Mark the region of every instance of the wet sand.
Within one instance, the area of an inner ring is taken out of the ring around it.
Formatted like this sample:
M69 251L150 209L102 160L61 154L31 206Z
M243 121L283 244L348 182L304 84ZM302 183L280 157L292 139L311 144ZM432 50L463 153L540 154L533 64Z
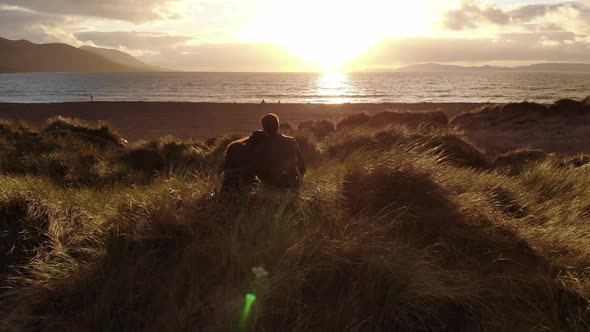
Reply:
M259 120L265 114L271 112L278 114L283 122L288 122L294 126L302 121L324 119L336 122L348 115L364 112L372 114L388 110L417 112L424 111L441 111L452 117L478 108L486 104L472 103L423 103L413 104L397 103L375 104L251 104L203 103L149 102L83 102L79 103L15 104L11 103L0 103L0 118L26 122L34 126L41 126L50 118L58 116L75 118L94 124L101 122L109 123L130 141L155 138L170 135L183 139L194 138L213 137L231 133L245 134L260 127Z

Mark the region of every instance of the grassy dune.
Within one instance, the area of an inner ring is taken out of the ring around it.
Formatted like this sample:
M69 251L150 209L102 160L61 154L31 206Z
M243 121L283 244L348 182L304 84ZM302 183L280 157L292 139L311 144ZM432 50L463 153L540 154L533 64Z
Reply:
M590 240L590 172L584 157L568 160L532 151L519 151L498 156L485 155L441 120L402 121L406 126L373 126L370 117L358 116L333 126L308 124L294 132L311 167L301 192L285 192L263 187L228 196L217 194L221 181L220 167L229 137L201 142L183 142L168 138L125 146L111 127L94 128L71 120L55 119L38 131L6 122L0 125L0 279L0 330L120 330L133 331L180 330L453 331L587 331L590 327ZM245 295L257 296L249 315L244 315Z
M581 101L566 99L559 100L552 104L546 105L529 102L489 105L457 116L451 121L453 126L462 130L475 143L483 147L491 153L498 153L510 151L525 144L532 148L562 155L574 155L581 152L590 153L590 147L587 143L587 138L590 134L590 96Z

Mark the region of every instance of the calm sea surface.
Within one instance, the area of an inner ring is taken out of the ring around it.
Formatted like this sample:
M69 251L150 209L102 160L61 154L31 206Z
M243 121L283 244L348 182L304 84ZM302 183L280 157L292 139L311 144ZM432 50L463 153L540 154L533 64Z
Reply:
M502 102L527 100L541 102L551 102L563 98L581 99L590 94L590 74L572 73L481 72L463 73L325 73L182 73L112 73L90 74L66 73L0 74L0 102L45 102L88 101L93 93L95 101L154 101L259 102L264 99L268 102L329 103L434 102Z

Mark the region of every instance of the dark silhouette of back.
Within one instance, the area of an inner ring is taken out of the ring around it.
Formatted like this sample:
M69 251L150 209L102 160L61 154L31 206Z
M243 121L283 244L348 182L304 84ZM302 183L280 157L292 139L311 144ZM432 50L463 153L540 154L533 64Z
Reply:
M261 164L262 154L264 148L264 144L267 139L266 133L262 131L255 131L249 137L234 141L227 147L225 160L223 168L224 174L223 176L222 191L231 191L240 188L245 185L251 185L254 181L256 176L259 171L259 165Z
M305 162L298 144L296 140L292 137L284 135L278 132L279 126L279 117L273 114L268 114L262 118L263 131L268 135L266 140L262 146L262 158L257 174L262 182L269 185L284 188L295 188L300 186L306 171Z

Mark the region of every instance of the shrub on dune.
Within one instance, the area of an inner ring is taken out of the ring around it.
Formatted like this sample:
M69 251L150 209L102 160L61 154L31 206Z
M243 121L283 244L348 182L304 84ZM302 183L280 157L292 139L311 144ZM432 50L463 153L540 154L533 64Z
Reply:
M144 171L150 173L154 173L163 170L165 163L164 157L159 153L157 144L152 143L148 143L132 149L121 157L122 162L129 166L130 169Z
M442 190L430 177L427 173L414 168L393 164L378 164L350 169L346 174L343 181L342 192L346 207L353 215L366 214L371 216L388 215L393 213L406 214L426 224L433 223L427 226L437 230L441 222L448 222L456 216L456 211L449 199L449 195Z
M44 141L37 132L30 129L25 125L17 125L11 122L5 121L0 122L0 141L2 152L0 155L0 168L5 170L16 171L23 167L24 161L27 155L41 153L47 153L55 149L55 144Z
M301 122L297 125L297 130L300 131L306 131L311 132L311 130L313 127L315 123L315 121L313 120L309 120Z
M499 186L491 187L487 191L492 202L504 213L510 217L516 219L520 219L525 217L529 212L527 207L521 203L518 197L512 192L506 189Z
M384 130L374 131L369 130L354 132L347 132L327 142L327 152L330 157L336 157L345 158L353 152L361 150L382 152L402 146L414 145L417 141L410 142L408 139L409 133L402 127L395 127Z
M327 147L327 155L333 158L336 157L345 158L355 151L366 149L367 150L373 150L378 149L378 143L374 136L369 134L359 133L353 137L346 137L329 143Z
M357 114L354 114L347 117L339 121L336 126L337 130L341 130L349 128L354 128L363 125L367 124L370 118L370 116L365 113L361 113Z
M564 160L560 163L560 166L565 167L569 167L576 168L585 167L589 165L590 165L590 155L584 154L583 154Z
M314 133L317 137L324 137L336 130L335 129L335 127L333 123L329 121L325 120L320 120L322 121L316 121L313 131Z
M496 122L503 121L508 121L516 116L527 114L542 114L546 111L547 107L544 105L532 102L526 102L516 103L496 104L483 107L474 113L479 114L485 114L491 116L496 116L500 118Z
M291 124L287 122L281 122L279 128L281 132L288 134L293 130L293 128Z
M479 299L464 286L470 283L465 275L454 273L438 268L432 257L423 251L413 249L396 242L382 242L365 235L369 232L359 230L356 236L338 241L331 241L319 238L310 239L286 252L281 265L281 273L273 277L269 290L265 293L262 302L267 311L258 319L257 326L265 330L271 330L279 326L287 326L292 329L323 330L327 327L334 330L393 331L436 331L448 329L455 331L476 331L480 329L476 309Z
M0 123L0 139L7 140L12 142L22 139L26 136L37 136L38 134L32 130L25 124L16 124L10 121L1 120Z
M462 114L454 118L451 122L452 125L462 128L476 130L480 127L488 125L494 126L503 125L515 128L520 128L524 125L534 124L544 117L550 116L559 117L571 121L578 121L578 116L584 116L590 112L590 96L583 101L579 101L570 99L561 99L548 106L536 103L529 102L500 104L485 106L476 111Z
M539 150L523 149L518 150L505 153L500 155L496 157L493 163L493 167L507 169L511 175L515 175L520 173L525 167L529 163L535 163L546 160L549 156L548 154L543 151Z
M457 134L446 134L439 136L434 136L425 140L425 146L437 152L439 152L444 159L456 165L477 168L486 168L489 163L488 159L485 154Z
M121 172L121 165L110 161L120 152L118 148L113 149L111 145L105 145L93 143L76 135L71 135L64 133L57 135L39 134L29 130L19 129L16 138L4 142L4 150L0 157L0 170L6 174L17 174L22 175L45 176L61 186L89 186L114 183L125 176Z
M525 102L527 101L519 103L511 103L488 106L483 107L479 112L483 114L487 113L491 113L499 111L505 114L507 113L511 114L534 113L538 113L543 112L547 109L544 105L532 102Z
M313 127L315 123L316 122L312 120L308 120L309 121L300 122L297 128L299 130L311 130Z
M166 138L161 140L141 143L125 152L119 159L132 169L146 172L151 174L179 170L193 170L202 168L208 163L204 156L209 149L199 144L188 144L177 141L171 138Z
M0 122L0 137L4 139L14 139L16 135L17 129L15 124L5 120Z
M67 187L91 187L100 188L117 185L119 183L125 183L124 179L132 178L132 174L130 174L129 169L118 163L105 159L93 154L83 154L72 159L63 158L58 156L54 159L50 159L54 168L54 174L48 175L56 184Z
M510 296L538 296L540 301L548 305L542 309L550 311L565 306L569 308L559 319L566 319L571 309L578 306L582 298L556 284L547 284L545 278L553 273L549 264L513 229L495 223L493 214L482 213L468 201L463 201L436 182L428 172L412 162L405 163L393 159L377 163L369 163L351 168L345 175L342 187L344 205L353 216L374 218L372 222L366 220L362 222L378 230L387 241L405 243L414 248L439 248L445 252L443 260L447 273L444 278L457 269L468 273L483 274L510 273L518 277L519 283L507 280L480 279L472 291L465 290L469 295L456 302L456 306L446 307L445 295L457 294L458 290L451 286L437 296L436 304L429 308L436 317L445 317L438 321L440 325L456 330L477 331L484 329L481 324L489 327L504 321L525 319L530 323L535 321L525 313L537 315L539 307L519 308L523 311L511 313L503 311L503 317L486 313L490 305L500 311ZM504 191L496 190L493 199L507 216L523 219L528 211L516 199ZM487 288L507 287L511 295L482 291ZM542 290L548 288L564 294L564 298L557 300ZM436 269L429 269L423 272L426 278L434 277ZM334 282L334 275L326 272L323 277ZM490 255L502 257L506 260L489 260ZM576 324L585 319L574 315L570 319L576 320ZM486 304L479 303L479 296L485 298ZM430 282L422 286L427 288L435 283ZM398 279L392 279L389 284L393 286ZM470 287L463 279L460 283L464 286ZM352 252L362 252L359 247ZM347 258L344 262L354 260Z
M432 240L431 236L437 237L440 231L458 219L457 211L448 194L425 172L417 168L391 158L389 161L375 164L370 163L365 166L353 167L347 171L343 179L342 192L345 207L353 215L363 215L377 217L386 220L399 219L398 222L390 225L395 232L400 232L400 228L405 228L421 241L425 239Z
M169 165L170 170L176 167L184 167L195 168L202 167L206 162L204 155L204 153L208 150L200 144L189 144L172 139L165 142L164 141L161 149L163 154Z
M335 131L335 128L333 123L329 121L325 120L319 121L306 121L299 124L298 129L300 131L309 131L317 137L322 138Z
M25 195L13 197L4 199L0 204L0 286L7 273L13 269L17 269L27 265L32 259L38 255L42 255L50 244L50 239L48 234L49 228L49 218L47 210L39 203Z
M372 116L368 121L368 126L378 127L382 127L394 124L397 125L403 125L415 128L421 126L430 126L434 128L439 128L446 127L449 122L447 116L441 112L397 112L385 111Z
M55 288L45 290L33 294L47 299L57 296L61 299L50 306L37 307L39 315L28 320L27 326L41 324L51 330L86 330L101 326L108 329L179 330L186 322L165 315L170 314L182 316L179 306L191 306L188 302L182 305L172 304L191 294L186 294L187 290L204 287L199 277L195 277L196 269L201 277L206 268L213 268L215 263L210 251L200 250L199 254L190 256L194 260L182 262L185 268L176 269L193 240L201 240L186 218L186 203L192 202L187 195L182 202L176 196L180 193L164 189L152 188L139 194L131 204L120 202L114 206L117 211L115 220L107 220L100 234L100 247L94 247L95 243L82 243L82 248L89 252L94 252L93 259L76 270L76 277L63 282L55 282ZM156 307L160 318L147 318ZM77 316L75 322L62 316ZM134 305L129 307L126 303L133 297ZM201 309L195 304L193 314ZM173 289L182 293L169 293ZM182 274L190 269L190 275ZM54 319L45 319L56 315ZM81 308L78 303L85 303Z
M417 149L424 152L434 152L438 153L446 160L456 165L477 168L484 168L488 166L488 160L484 153L467 141L458 133L451 131L442 131L423 128L418 131L410 131L401 127L378 131L370 134L360 132L345 136L328 145L327 150L329 156L334 157L339 156L344 158L352 152L363 149L365 150L383 152L396 147L401 147L407 149Z
M186 330L250 330L273 331L306 330L421 331L586 331L590 329L587 234L589 173L551 159L542 162L542 153L519 150L493 162L455 130L402 126L379 129L364 126L319 137L310 128L294 133L309 166L309 176L297 192L264 187L234 196L210 195L218 190L222 179L215 171L222 165L226 147L239 135L196 143L167 138L121 147L99 144L75 133L24 135L15 126L0 127L0 171L7 175L0 176L0 251L0 279L11 282L0 286L0 330L122 330L137 331ZM524 172L510 176L500 171L488 171L490 166L522 164ZM249 315L244 315L244 295L256 298ZM580 155L582 165L588 158Z
M402 118L404 118L404 113L386 111L374 115L369 119L368 124L371 126L376 127L381 126L385 126L396 123L400 123Z
M129 169L117 163L94 154L83 154L79 156L70 164L68 164L68 171L65 176L63 181L65 186L88 187L95 187L100 188L104 186L113 186L119 183L125 182L124 179L130 178ZM62 178L56 178L55 181L59 183Z
M63 137L74 138L93 144L97 144L101 146L107 146L122 147L122 139L113 129L106 125L94 127L79 121L66 118L58 117L49 120L46 127L41 132L42 134L47 135L59 136Z
M451 124L457 127L471 129L477 128L483 124L488 123L492 125L496 125L507 124L512 125L518 122L523 123L528 122L532 122L546 114L547 107L541 104L529 102L518 103L496 104L483 107L475 111L459 115L452 119Z
M590 112L590 105L585 103L584 101L581 102L576 100L568 99L562 99L557 101L553 104L549 106L548 110L548 114L552 115L567 116L583 115Z
M322 156L320 151L314 138L304 133L298 133L294 135L294 136L300 148L306 164L311 165L317 165L320 160Z

